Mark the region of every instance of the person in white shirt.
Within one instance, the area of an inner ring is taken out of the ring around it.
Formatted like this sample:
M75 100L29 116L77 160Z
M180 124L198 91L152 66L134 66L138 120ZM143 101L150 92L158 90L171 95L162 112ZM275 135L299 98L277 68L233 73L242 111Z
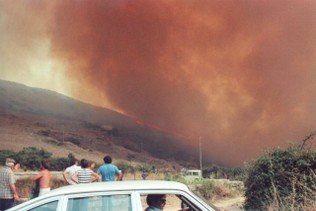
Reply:
M78 165L79 163L79 161L78 160L74 158L75 159L71 160L70 165L72 166L70 166L64 170L63 175L63 177L67 183L71 185L75 184L77 183L72 180L72 176L80 169L82 168Z

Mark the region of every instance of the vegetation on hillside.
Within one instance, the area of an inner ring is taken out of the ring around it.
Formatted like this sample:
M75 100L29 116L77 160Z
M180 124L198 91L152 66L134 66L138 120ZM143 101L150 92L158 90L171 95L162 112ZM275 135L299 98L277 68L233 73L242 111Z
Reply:
M54 171L60 171L64 169L69 166L70 161L73 157L74 156L70 153L67 158L63 157L59 158L52 157L52 153L49 152L43 149L39 149L34 147L26 147L21 150L22 151L16 152L8 150L0 150L0 165L3 165L5 161L5 158L10 157L14 159L19 163L20 163L22 169L27 170L38 170L40 166L41 161L44 160L49 160L50 162L50 169Z
M10 157L16 160L20 164L22 169L27 170L38 170L40 166L42 160L50 160L50 170L55 171L61 171L68 167L70 162L74 157L74 155L70 153L67 157L63 157L55 158L57 157L52 157L52 153L49 152L44 149L40 149L33 147L25 147L20 152L16 152L9 150L0 150L0 165L4 165L6 158ZM151 165L147 163L141 163L137 165L131 165L129 162L121 161L115 164L125 173L134 173L139 172L154 173L158 171L155 165Z
M237 180L242 181L245 179L246 173L246 169L242 167L228 167L216 165L211 165L213 166L203 168L203 177L206 178L220 179L223 178L233 180Z

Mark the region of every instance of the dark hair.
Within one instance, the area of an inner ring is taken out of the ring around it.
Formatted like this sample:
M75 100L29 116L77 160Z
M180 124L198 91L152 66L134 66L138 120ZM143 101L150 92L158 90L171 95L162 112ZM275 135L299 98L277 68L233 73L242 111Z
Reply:
M50 161L48 160L42 160L41 162L41 166L48 170L50 169Z
M89 162L85 159L82 159L80 163L81 163L81 167L83 168L87 168L89 166Z
M159 202L160 201L164 198L165 198L166 195L164 194L148 194L146 198L146 201L149 206L153 205L155 202Z
M103 162L109 164L112 163L112 158L108 155L106 155L103 160L105 161Z
M78 161L78 159L74 158L70 160L70 164L71 166L77 163Z

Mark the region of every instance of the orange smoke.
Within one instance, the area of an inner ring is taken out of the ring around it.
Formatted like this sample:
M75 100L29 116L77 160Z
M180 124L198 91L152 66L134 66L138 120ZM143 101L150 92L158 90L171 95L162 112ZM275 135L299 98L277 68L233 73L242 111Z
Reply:
M68 65L67 77L81 82L82 86L74 89L73 96L80 98L86 89L96 90L96 97L102 93L115 108L135 116L148 124L152 124L164 129L181 133L194 138L203 137L204 155L206 160L225 164L236 165L255 157L266 148L285 145L290 141L299 140L316 127L316 59L316 1L234 1L202 1L176 0L156 1L152 0L132 1L124 0L66 1L55 1L48 12L52 15L47 24L47 35L51 41L52 56ZM91 103L99 99L89 95ZM103 103L101 98L99 105Z

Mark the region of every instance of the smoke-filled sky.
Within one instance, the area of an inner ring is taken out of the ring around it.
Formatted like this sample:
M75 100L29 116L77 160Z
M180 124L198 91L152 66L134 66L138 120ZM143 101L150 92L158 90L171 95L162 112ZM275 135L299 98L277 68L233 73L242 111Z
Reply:
M87 102L117 110L136 117L150 124L185 135L197 143L201 135L203 143L203 155L206 160L222 164L236 165L258 156L264 149L280 146L287 146L289 142L300 140L316 129L316 0L264 0L260 1L248 0L198 0L74 0L42 1L38 0L12 1L0 0L0 78L57 91Z

